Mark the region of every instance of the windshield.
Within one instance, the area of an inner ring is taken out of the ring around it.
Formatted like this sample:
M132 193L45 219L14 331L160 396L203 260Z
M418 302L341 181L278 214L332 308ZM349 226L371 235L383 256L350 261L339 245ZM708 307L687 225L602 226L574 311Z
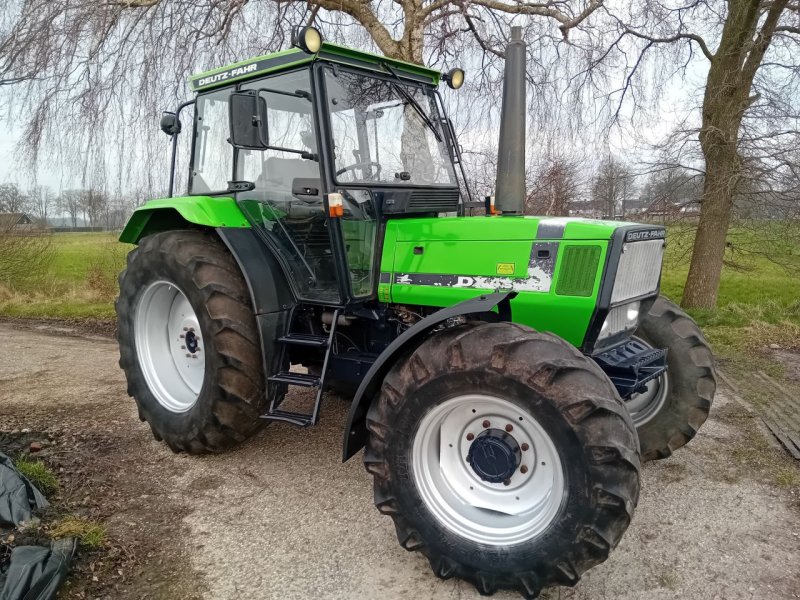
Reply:
M339 69L327 69L325 74L328 110L330 115L331 133L334 149L336 179L340 183L372 183L410 185L432 185L453 186L457 183L440 125L440 120L432 94L420 87L396 81L380 79Z

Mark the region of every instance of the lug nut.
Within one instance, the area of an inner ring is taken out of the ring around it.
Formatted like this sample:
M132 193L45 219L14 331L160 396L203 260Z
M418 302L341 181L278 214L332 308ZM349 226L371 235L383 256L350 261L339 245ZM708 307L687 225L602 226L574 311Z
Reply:
M511 432L513 430L513 426L511 424L507 424L505 427L505 431L507 432Z
M523 443L521 446L522 451L526 451L529 449L529 445L527 443Z
M528 468L526 465L522 465L520 468L520 472L524 474L528 472Z
M488 420L484 420L482 423L483 428L489 428L490 426L490 421Z
M511 482L510 479L507 479L503 481L503 485L506 486L510 485Z
M184 350L187 348L185 346L181 346L181 349Z
M187 353L186 354L185 356L188 358L191 357L191 354Z
M179 337L180 338L182 339L185 338L185 334L180 334Z
M188 327L183 327L183 331L187 331L189 330Z
M475 437L473 433L469 433L466 435L466 439L469 441L472 441L474 438Z

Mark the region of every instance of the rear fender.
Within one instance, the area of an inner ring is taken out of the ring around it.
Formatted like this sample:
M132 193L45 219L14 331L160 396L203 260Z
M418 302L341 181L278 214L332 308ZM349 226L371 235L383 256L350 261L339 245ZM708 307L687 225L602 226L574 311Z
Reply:
M166 230L185 228L187 224L215 228L249 228L250 225L234 199L229 197L189 196L154 200L149 201L134 211L118 239L122 242L136 244L144 236Z
M393 341L380 355L370 368L360 385L353 400L344 431L343 448L343 463L354 455L365 445L367 436L366 415L370 405L379 393L383 379L401 356L419 346L433 329L451 318L470 315L489 321L511 321L510 300L516 296L516 291L483 295L440 310L418 322ZM497 308L497 313L492 311Z

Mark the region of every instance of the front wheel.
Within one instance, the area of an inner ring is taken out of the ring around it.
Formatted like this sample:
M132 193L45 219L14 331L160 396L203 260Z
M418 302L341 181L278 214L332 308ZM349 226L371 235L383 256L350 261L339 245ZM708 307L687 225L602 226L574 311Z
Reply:
M716 378L712 352L700 329L694 321L675 304L663 297L659 297L641 323L635 335L654 348L667 348L667 372L648 383L646 390L631 397L626 404L636 425L639 437L642 458L646 461L668 457L675 450L687 444L696 434L708 417L716 388Z
M248 437L263 423L259 417L265 403L263 371L255 320L246 284L237 264L220 240L211 233L199 231L169 231L145 237L129 254L127 268L120 276L120 295L116 304L121 367L126 373L129 393L136 401L141 419L148 422L156 439L165 441L172 450L194 453L219 452Z
M364 460L368 471L373 474L376 507L393 518L399 541L407 549L424 553L439 578L459 577L472 582L483 595L503 588L515 589L531 599L550 584L574 585L584 571L606 559L627 528L639 495L639 455L635 427L611 383L597 366L560 338L511 323L463 325L435 334L386 376L380 395L368 413L369 438Z

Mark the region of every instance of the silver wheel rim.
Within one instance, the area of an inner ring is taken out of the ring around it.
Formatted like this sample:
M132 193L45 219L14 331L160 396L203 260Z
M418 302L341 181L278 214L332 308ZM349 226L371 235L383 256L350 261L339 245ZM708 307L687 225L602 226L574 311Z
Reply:
M647 382L645 391L634 394L626 401L626 406L636 427L640 427L654 418L661 410L664 405L669 391L669 380L668 373L666 370L662 375L648 382ZM650 347L652 347L649 343L638 337L634 338Z
M490 545L507 545L527 541L541 534L556 517L566 494L563 467L554 443L544 429L529 413L510 401L484 394L469 394L450 399L433 408L422 418L413 440L411 456L412 474L418 490L429 511L449 530L472 541ZM490 483L481 479L466 459L474 437L486 430L484 421L489 421L491 429L507 430L511 426L510 434L521 448L524 444L529 447L521 453L520 466L506 483Z
M204 342L197 317L184 293L171 282L158 281L149 285L140 296L135 313L135 342L140 367L149 388L161 406L172 412L179 413L186 412L194 406L202 388L205 373Z

